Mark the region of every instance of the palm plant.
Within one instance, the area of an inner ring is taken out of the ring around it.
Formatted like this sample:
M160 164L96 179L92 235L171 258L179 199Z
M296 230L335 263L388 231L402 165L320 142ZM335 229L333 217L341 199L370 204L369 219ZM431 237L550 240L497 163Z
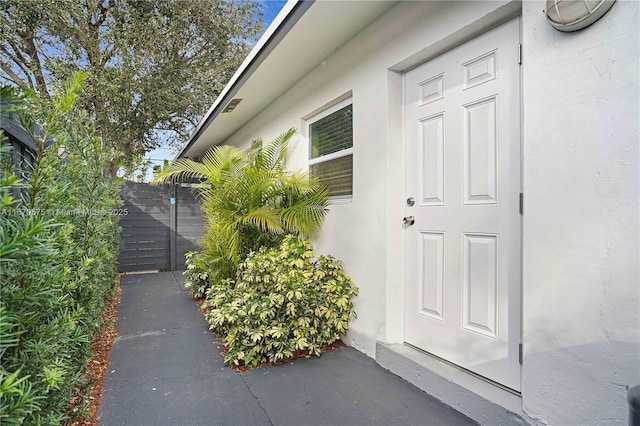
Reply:
M211 273L215 280L234 277L237 266L251 251L256 251L263 246L276 247L287 234L310 236L319 229L327 212L328 190L306 172L293 172L285 169L289 143L296 130L292 128L264 146L258 146L245 153L232 146L217 146L208 151L199 162L187 159L177 159L155 179L154 183L170 182L180 178L198 178L201 182L195 186L203 201L203 211L209 226L203 239L204 251L203 256L212 269Z

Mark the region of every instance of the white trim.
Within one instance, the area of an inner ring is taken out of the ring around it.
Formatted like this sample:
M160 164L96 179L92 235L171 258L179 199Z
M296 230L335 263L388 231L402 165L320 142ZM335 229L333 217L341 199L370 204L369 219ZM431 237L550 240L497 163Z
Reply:
M350 97L339 102L329 106L316 114L313 115L305 120L308 128L312 124L324 118L345 107L353 104L353 99L351 95Z
M353 105L353 98L350 94L349 97L334 103L330 103L327 107L303 120L306 132L307 160L307 167L352 155L353 157L353 125L352 128L352 146L348 148L318 157L314 158L310 158L312 153L311 144L311 134L310 129L311 125L348 106ZM329 197L329 204L347 204L353 202L353 185L352 183L351 194L347 195L338 195Z
M353 154L353 147L322 156L307 160L309 166L329 161L347 156Z
M353 202L353 196L351 195L340 195L336 196L330 196L328 200L329 204L332 205L340 205L349 204Z

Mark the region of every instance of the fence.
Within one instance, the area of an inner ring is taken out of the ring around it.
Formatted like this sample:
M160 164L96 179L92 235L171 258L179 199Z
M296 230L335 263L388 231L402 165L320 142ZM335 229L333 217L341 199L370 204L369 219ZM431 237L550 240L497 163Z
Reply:
M126 183L121 192L124 201L120 223L122 230L118 261L118 272L150 270L185 270L185 253L196 248L196 242L203 235L204 225L199 202L189 188L171 185L152 186L144 183Z

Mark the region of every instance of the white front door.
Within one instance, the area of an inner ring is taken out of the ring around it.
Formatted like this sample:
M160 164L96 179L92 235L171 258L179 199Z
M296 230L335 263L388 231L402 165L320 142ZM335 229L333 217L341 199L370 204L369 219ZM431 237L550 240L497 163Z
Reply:
M415 200L413 207L407 200L406 217L413 216L415 224L405 224L406 250L405 342L514 390L520 390L519 344L520 340L521 238L521 218L519 210L520 176L520 102L518 54L519 22L515 19L438 57L405 74L405 120L407 155L407 197Z

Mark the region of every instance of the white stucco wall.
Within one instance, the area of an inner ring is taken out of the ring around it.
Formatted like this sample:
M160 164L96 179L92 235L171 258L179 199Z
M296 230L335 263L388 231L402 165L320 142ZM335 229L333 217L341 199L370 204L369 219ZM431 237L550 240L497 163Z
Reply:
M524 351L522 400L527 413L549 424L609 424L626 419L625 384L639 368L639 257L638 80L638 2L618 1L605 17L590 28L574 34L560 34L544 21L543 2L523 2L523 187L525 198L523 230L523 338ZM303 119L327 104L350 92L354 103L354 194L352 203L333 205L320 235L313 241L317 253L329 253L343 260L346 269L361 290L354 304L359 317L353 321L346 342L371 356L375 356L375 341L403 342L404 236L400 222L404 212L404 142L402 138L402 76L391 69L400 71L501 19L510 2L402 2L342 47L229 139L227 143L246 147L256 136L268 140L292 126L300 130L289 166L304 169L308 159Z
M583 31L568 33L557 32L544 20L544 1L523 3L524 192L525 196L523 280L524 335L523 392L526 412L551 424L626 424L627 408L625 387L640 369L639 288L639 122L639 1L618 1L602 19Z
M313 242L317 254L329 253L343 261L346 270L361 290L354 304L359 317L351 322L347 343L374 358L376 341L402 341L403 323L404 238L401 223L404 213L404 154L401 127L394 126L394 132L389 132L389 117L402 115L402 99L397 96L402 87L402 79L388 69L429 47L429 40L438 41L449 39L450 44L460 37L452 35L505 5L507 1L489 2L410 2L397 5L333 54L320 66L301 80L275 102L232 136L227 143L245 147L256 137L269 140L290 127L298 128L297 146L288 165L293 168L306 168L308 155L304 119L325 105L348 93L352 93L354 117L354 178L353 199L352 203L331 205L329 214L320 234ZM388 303L387 297L396 301Z

